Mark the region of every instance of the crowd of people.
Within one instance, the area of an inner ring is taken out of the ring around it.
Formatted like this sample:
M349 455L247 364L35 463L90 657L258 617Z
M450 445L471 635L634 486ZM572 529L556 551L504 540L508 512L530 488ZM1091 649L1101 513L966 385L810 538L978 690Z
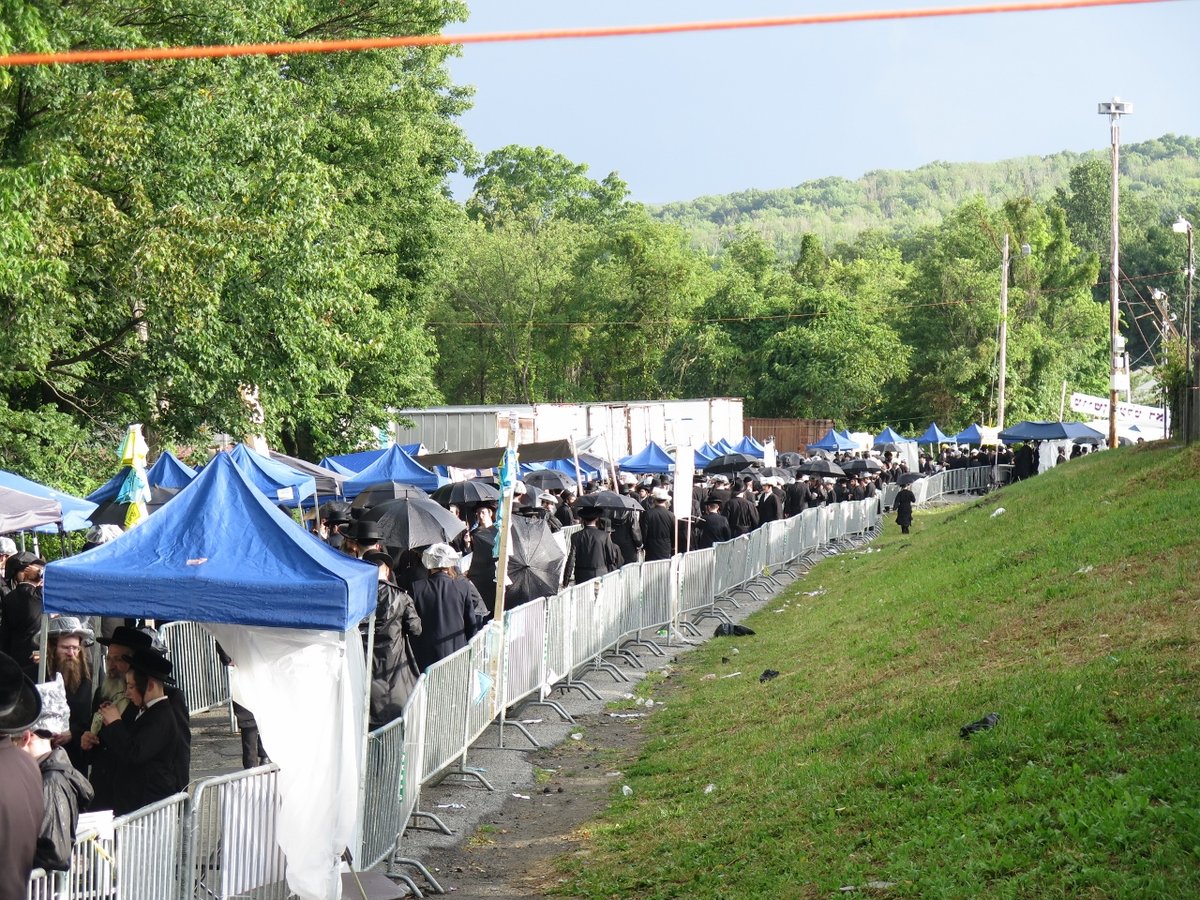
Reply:
M37 685L44 560L0 537L0 732L11 738L0 743L0 834L11 836L0 850L0 900L17 895L18 858L49 870L67 868L79 811L106 810L122 815L186 789L190 776L191 730L187 701L175 684L174 667L152 623L101 618L98 635L89 621L65 616L49 620L45 682ZM829 476L814 457L796 467L695 475L688 516L675 517L673 478L665 474L592 481L577 492L573 481L545 491L517 482L513 515L553 533L580 523L568 541L555 587L588 581L638 561L666 560L678 552L708 548L810 508L877 497L884 485L954 468L1011 464L1021 468L1024 451L946 448L936 457L920 455L918 473L891 454L835 454ZM399 718L421 672L465 646L494 614L497 503L450 504L462 527L443 541L408 548L388 545L379 525L345 502L323 505L316 531L332 548L377 567L370 715L372 729ZM270 760L250 710L234 706L242 735L242 764L249 768ZM916 497L904 485L896 496L897 522L907 533ZM122 532L115 526L97 526L87 534L87 549L113 539ZM237 664L218 645L217 651L225 665ZM1036 472L1036 450L1027 456Z

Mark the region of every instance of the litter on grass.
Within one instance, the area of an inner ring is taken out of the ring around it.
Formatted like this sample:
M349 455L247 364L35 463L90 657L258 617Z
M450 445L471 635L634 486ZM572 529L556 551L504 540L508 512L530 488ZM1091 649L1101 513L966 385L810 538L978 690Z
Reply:
M704 792L706 794L710 794L715 791L716 787L715 784L710 783L705 787Z
M543 722L543 719L539 718L537 719L529 719L521 720L521 724L529 725L530 724L539 724Z
M624 796L632 796L634 792L632 788L626 784L622 786L622 792Z
M759 678L760 684L778 677L780 673L776 670L768 668L760 676Z
M530 800L531 796L518 793L512 793L511 796L517 799Z
M808 592L804 592L804 596L812 597L821 596L827 593L827 589L821 588L813 591Z
M735 677L739 676L744 673L740 671L736 672L721 676L722 679L726 679Z
M990 517L994 518L1004 514L1007 510L1003 507L999 507L994 510Z
M978 720L962 727L960 730L960 737L967 739L972 734L983 731L993 729L999 721L1000 717L998 713L993 712Z
M466 809L466 806L464 804L456 803L447 803L445 804L437 804L437 809Z
M1090 565L1086 565L1076 570L1075 574L1088 574L1094 570L1094 566Z
M583 734L579 732L575 732L570 735L571 740L579 741L583 739Z
M627 719L645 717L646 713L609 713L608 716L615 719Z

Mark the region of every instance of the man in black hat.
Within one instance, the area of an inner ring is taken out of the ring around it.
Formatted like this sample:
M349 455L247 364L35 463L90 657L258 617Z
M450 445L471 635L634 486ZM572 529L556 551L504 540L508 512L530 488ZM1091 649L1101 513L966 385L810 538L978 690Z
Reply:
M571 546L563 581L568 584L573 579L578 584L615 570L622 565L621 553L606 530L597 527L604 511L597 507L585 507L576 511L583 524L583 528L571 536Z
M383 544L383 534L377 521L367 521L360 518L351 525L345 532L341 548L342 552L360 559L368 552L386 549Z
M651 493L652 506L642 518L642 530L644 545L644 560L649 561L670 559L674 552L676 537L676 518L667 507L672 495L665 487L654 487Z
M6 736L22 733L39 718L42 708L41 699L32 681L24 675L19 664L6 654L0 653L0 838L0 900L25 900L43 818L42 780L37 763Z
M188 751L165 689L174 683L171 663L156 650L139 646L129 658L129 670L126 674L126 694L131 702L123 714L110 704L101 705L100 711L104 724L100 734L101 745L107 750L115 784L113 810L116 815L123 815L186 789L187 781L186 765L181 772L181 763Z
M18 661L27 676L33 678L37 676L41 619L43 614L42 581L45 561L28 552L23 552L8 558L5 568L5 576L14 587L0 602L0 650Z
M335 549L341 549L344 538L340 528L351 523L350 509L349 504L338 501L331 501L321 505L321 520L319 528L319 536Z
M696 544L696 549L706 549L718 543L731 540L733 536L732 531L727 518L720 513L721 501L715 498L708 498L704 506L704 514L700 522L700 529Z
M102 705L111 704L120 715L130 707L131 701L126 692L127 676L132 656L137 649L155 650L156 633L149 629L138 629L127 626L118 626L111 638L99 638L98 643L109 646L105 664L106 676L97 691L93 701L94 717L91 732L82 736L81 743L83 749L92 751L90 779L96 792L95 809L113 808L116 785L110 764L111 757L99 738L105 721L99 711ZM184 741L185 752L178 760L179 776L186 785L190 768L191 729L186 697L173 683L164 685L164 690ZM155 651L162 654L162 647Z

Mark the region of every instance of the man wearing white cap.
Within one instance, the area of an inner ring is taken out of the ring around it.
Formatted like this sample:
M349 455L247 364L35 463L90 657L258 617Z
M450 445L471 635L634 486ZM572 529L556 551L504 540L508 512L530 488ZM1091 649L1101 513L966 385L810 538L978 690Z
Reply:
M664 487L659 486L652 489L651 494L652 505L643 517L642 526L644 557L646 561L670 559L674 552L676 533L676 518L667 507L670 497L669 491Z
M63 745L73 765L86 773L87 757L80 744L81 735L89 729L92 717L93 681L89 654L87 650L94 642L94 632L78 618L71 616L61 616L50 620L48 626L48 655L47 678L51 680L61 673L70 710L69 728L54 736L56 745Z
M422 562L429 572L428 579L414 581L411 593L422 624L421 634L414 637L413 647L421 671L465 646L480 627L487 610L478 591L472 583L458 574L460 554L446 543L435 543L422 552Z

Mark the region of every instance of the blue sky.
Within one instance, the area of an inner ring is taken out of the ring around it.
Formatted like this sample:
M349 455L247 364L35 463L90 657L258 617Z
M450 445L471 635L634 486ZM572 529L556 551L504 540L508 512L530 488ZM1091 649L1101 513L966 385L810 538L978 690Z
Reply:
M629 184L634 199L655 203L754 188L784 187L833 174L854 179L873 169L908 169L936 160L963 162L1107 147L1108 120L1096 114L1096 102L1118 95L1135 103L1135 114L1122 122L1122 142L1143 140L1169 133L1200 135L1200 69L1193 43L1200 30L1200 2L1179 1L1138 6L862 24L807 26L734 32L466 46L451 68L456 82L476 86L475 106L460 122L481 153L509 144L544 145L587 165L596 179L615 169ZM601 3L475 0L469 20L446 29L455 33L746 18L876 9L980 5L980 0L805 0L733 3L704 0L607 0ZM464 198L470 185L460 178L452 186Z

